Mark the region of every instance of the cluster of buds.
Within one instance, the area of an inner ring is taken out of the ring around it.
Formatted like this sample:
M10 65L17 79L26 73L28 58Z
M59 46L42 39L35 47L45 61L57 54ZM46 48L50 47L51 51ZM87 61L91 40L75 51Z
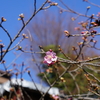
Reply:
M3 48L5 45L4 44L0 44L0 48Z
M98 88L100 88L96 85L92 85L89 87L92 87L88 90L92 92L92 91L96 91L94 92L98 93Z
M57 3L52 2L51 4L50 2L50 6L57 6L59 4Z
M97 42L97 40L91 39L90 42L93 42L95 45Z
M84 40L86 43L87 39L87 36L85 36L81 38L83 39L81 40Z
M19 20L22 20L24 18L24 14L22 13L18 16L21 17L17 19Z
M6 20L3 16L1 19L1 22L5 22Z
M91 81L89 92L90 91L93 92L91 91L98 93L99 93L99 88L96 81L95 80ZM95 81L95 83L92 82Z
M51 68L49 68L45 71L48 73L52 73L53 71L53 69Z
M4 60L3 59L1 63L3 64L7 61Z
M83 42L79 42L77 43L79 46L83 44Z
M92 7L88 6L87 9L88 10Z
M82 31L81 34L85 35L89 34L89 31Z
M62 82L66 82L66 80L62 77L60 77L60 79Z
M22 35L24 39L27 39L29 37L27 35L23 33Z
M90 87L90 89L97 92L98 94L98 88L99 88L97 84L96 80L92 80Z
M97 40L93 40L93 41L96 45L97 41Z
M88 22L80 22L79 24L84 28L86 29L87 25L88 27Z
M82 29L79 27L75 27L74 30L76 31L80 31Z
M22 47L21 46L17 46L19 47L15 50L22 50Z
M70 37L70 35L69 31L65 30L64 32L67 37Z
M98 87L96 83L96 80L92 80L90 79L88 74L83 75L85 76L88 81L88 82L90 85L90 89L87 90L92 91L96 91L97 92L98 91Z
M74 51L78 50L77 49L77 48L73 46L72 49Z
M88 81L90 81L89 74L84 74L84 75Z
M71 20L74 21L77 19L73 17L72 16Z
M100 26L100 20L96 20L93 22L91 22L91 25L93 25L93 27Z
M27 74L30 74L30 70L26 71L29 73Z
M53 3L49 0L46 2L51 3Z
M61 8L60 11L60 13L63 13L64 12Z
M97 32L98 31L95 30L91 31L91 34L96 34Z

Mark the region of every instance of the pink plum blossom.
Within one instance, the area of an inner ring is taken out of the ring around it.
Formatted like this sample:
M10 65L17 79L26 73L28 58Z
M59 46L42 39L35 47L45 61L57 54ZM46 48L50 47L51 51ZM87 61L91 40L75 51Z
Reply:
M46 52L46 56L44 58L44 63L46 63L50 65L51 64L55 63L57 60L56 52L55 54L50 48L50 50Z

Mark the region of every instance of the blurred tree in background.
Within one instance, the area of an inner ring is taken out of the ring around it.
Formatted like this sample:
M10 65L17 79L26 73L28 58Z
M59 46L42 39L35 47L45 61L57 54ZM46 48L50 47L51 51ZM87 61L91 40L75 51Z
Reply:
M77 52L73 49L78 49L79 47L78 43L80 43L81 39L81 37L77 37L67 38L65 33L64 35L64 30L67 29L70 34L80 34L81 30L76 31L75 29L77 28L78 24L75 23L79 23L77 21L73 21L71 17L71 15L63 14L60 13L60 11L56 12L57 14L52 13L54 12L44 11L42 15L38 17L35 17L34 21L29 25L28 30L25 31L26 34L30 36L28 43L33 47L33 52L36 48L37 50L36 45L40 45L43 47L44 51L47 51L51 49L56 53L58 57L66 59L69 59L66 57L70 57L70 59L74 60ZM88 89L88 82L84 75L84 72L76 65L71 65L71 67L67 70L70 72L66 72L62 78L53 86L55 86L62 90L65 94L73 94L82 93L86 93L88 92L87 87ZM38 76L41 78L49 85L47 81L44 77L44 74L41 72L45 72L47 79L51 82L49 83L53 83L57 76L59 76L65 69L61 67L64 66L67 68L69 65L68 63L64 63L61 65L62 64L58 62L56 65L51 66L47 66L47 65L42 63L39 67ZM88 53L89 49L88 47L85 47L82 52L84 54L84 58L83 57L83 55L81 55L80 59L86 59L90 56L92 57L97 55L94 50L91 50L90 53ZM38 58L36 58L36 60L44 57L44 54L40 54ZM90 69L85 69L87 70L94 74ZM30 67L31 66L34 70L34 68L31 63ZM66 56L63 54L64 52L66 55ZM40 64L42 60L40 60ZM62 51L60 50L61 48L62 50ZM36 71L36 66L35 69ZM99 77L98 74L97 76ZM33 61L34 63L34 60Z

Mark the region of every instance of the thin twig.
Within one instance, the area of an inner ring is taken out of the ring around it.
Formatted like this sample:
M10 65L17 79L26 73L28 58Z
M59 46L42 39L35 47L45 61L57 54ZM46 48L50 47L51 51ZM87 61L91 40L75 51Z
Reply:
M11 43L12 41L12 39L10 34L0 23L0 26L7 34L10 40Z

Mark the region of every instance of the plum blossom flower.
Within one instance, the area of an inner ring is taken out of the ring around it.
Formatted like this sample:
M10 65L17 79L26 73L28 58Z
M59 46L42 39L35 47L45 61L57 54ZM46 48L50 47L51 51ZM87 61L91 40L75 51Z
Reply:
M57 60L56 52L55 54L50 48L50 50L46 52L46 56L44 58L44 63L46 63L50 65L51 64L55 63Z

